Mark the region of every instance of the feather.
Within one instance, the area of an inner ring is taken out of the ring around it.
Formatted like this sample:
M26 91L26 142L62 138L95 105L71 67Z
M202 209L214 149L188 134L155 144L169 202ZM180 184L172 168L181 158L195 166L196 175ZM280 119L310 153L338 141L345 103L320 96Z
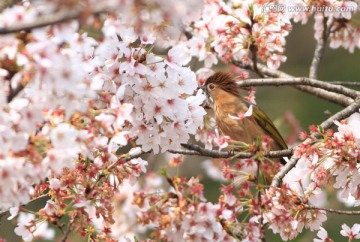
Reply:
M286 143L277 129L273 123L267 115L259 108L255 106L253 108L253 115L258 124L260 125L262 129L267 132L270 136L281 148L282 149L286 149L288 148Z

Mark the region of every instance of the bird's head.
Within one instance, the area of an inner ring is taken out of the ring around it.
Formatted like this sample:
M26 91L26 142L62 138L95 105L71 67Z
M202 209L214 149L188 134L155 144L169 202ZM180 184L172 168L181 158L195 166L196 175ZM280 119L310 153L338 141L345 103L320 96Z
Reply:
M203 89L206 94L208 102L208 103L211 107L218 99L223 97L226 94L235 95L233 96L240 97L240 94L239 89L234 79L231 74L224 72L216 72L216 73L209 77L201 88L202 89Z

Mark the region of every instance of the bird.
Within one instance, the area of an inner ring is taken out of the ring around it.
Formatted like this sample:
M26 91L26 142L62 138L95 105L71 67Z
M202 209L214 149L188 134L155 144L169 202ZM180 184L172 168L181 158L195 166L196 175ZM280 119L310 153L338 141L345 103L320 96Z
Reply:
M274 151L279 150L287 149L287 145L280 133L266 113L256 106L248 101L242 96L233 76L227 72L216 72L205 81L204 85L200 87L205 92L207 99L207 104L213 111L215 118L217 127L221 134L227 136L234 141L239 141L250 145L255 143L259 138L266 137L270 140L270 150ZM265 159L262 165L263 169L259 168L263 173L264 182L267 183L271 181L276 172L275 169L269 169L269 159ZM284 164L285 160L282 158L271 159L279 169L280 163ZM242 118L237 118L241 114Z

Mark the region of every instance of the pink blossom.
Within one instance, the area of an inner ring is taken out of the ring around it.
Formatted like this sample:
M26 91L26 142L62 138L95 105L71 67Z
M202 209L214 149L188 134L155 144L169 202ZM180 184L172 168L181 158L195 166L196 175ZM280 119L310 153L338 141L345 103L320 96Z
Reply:
M326 230L322 227L321 226L317 234L317 235L319 239L317 239L317 238L312 241L316 242L330 242L334 241L332 240L328 237L328 234Z
M342 226L342 230L340 232L341 235L345 237L348 237L350 241L354 239L359 239L360 237L360 224L354 224L351 229L348 225L344 224Z

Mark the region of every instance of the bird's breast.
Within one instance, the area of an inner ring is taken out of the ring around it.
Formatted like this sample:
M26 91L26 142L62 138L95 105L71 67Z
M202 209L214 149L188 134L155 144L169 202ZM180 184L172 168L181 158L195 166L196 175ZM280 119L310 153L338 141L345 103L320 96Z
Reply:
M230 116L236 116L247 111L247 107L239 101L236 103L228 103L225 105L214 105L214 111L217 125L219 130L222 134L230 137L231 139L244 142L249 143L253 142L256 137L264 133L262 129L258 126L254 118L250 116L242 119L235 119Z

